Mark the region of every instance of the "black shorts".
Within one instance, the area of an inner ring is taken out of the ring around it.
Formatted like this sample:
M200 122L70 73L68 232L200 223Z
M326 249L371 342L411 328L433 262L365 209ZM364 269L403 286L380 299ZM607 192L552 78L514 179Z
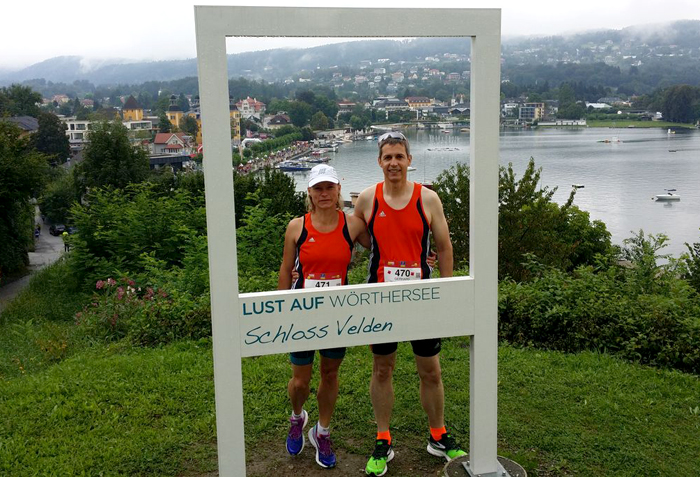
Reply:
M416 356L425 357L431 357L437 355L441 350L441 338L434 339L428 339L411 341L413 352ZM391 354L397 350L398 343L394 342L395 343L385 343L373 345L369 345L374 355L387 355Z

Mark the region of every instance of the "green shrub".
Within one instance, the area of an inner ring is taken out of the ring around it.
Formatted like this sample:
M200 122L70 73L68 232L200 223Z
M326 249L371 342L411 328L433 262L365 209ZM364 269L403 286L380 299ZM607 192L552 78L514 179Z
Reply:
M507 280L501 282L499 292L499 333L501 338L519 345L536 346L570 352L592 349L610 352L638 362L673 368L696 373L700 372L700 299L683 279L657 278L667 282L665 286L657 285L653 293L640 290L635 270L615 267L597 272L591 267L580 267L571 274L545 267L531 282L523 283Z
M85 205L76 205L71 211L79 233L73 237L73 244L70 262L73 269L87 284L93 284L98 280L108 276L131 275L143 270L142 256L150 254L166 263L168 267L181 266L185 250L190 242L206 231L205 211L202 197L177 188L168 196L160 195L151 184L129 185L126 189L95 189L89 194Z
M147 346L163 344L180 339L196 339L211 336L211 318L208 294L194 296L185 291L174 289L169 293L163 288L140 287L131 279L125 277L118 280L110 279L96 281L96 291L91 302L74 316L81 335L92 340L103 341L117 341L125 338L133 344Z
M531 159L521 178L517 179L511 164L499 170L499 278L510 277L517 281L530 279L530 272L523 265L528 254L534 254L541 263L563 270L570 271L579 266L594 264L596 255L611 253L610 235L601 221L591 221L588 213L573 205L575 189L570 193L568 201L561 206L551 200L557 188L540 187L541 169L535 167L534 159ZM469 250L469 194L470 174L469 167L464 164L457 164L439 175L433 184L442 201L449 226L454 249L455 265L459 267L467 265Z

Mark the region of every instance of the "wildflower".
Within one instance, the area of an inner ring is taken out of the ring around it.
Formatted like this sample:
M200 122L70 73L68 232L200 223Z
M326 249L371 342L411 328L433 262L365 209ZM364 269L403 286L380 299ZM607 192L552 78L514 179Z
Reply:
M135 282L132 280L128 280L128 284L130 287L134 287L135 286Z
M107 279L107 284L110 286L112 286L116 284L116 281L110 277L110 278Z
M96 283L96 289L102 289L105 285L105 281L101 280L98 280Z
M117 299L120 300L123 298L125 292L124 288L120 286L120 287L117 288Z

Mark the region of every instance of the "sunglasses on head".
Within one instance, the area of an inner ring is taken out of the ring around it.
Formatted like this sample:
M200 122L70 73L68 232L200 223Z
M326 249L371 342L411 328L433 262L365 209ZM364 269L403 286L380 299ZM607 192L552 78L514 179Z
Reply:
M394 131L393 131L385 133L378 138L378 143L380 143L386 140L391 138L398 139L406 141L406 138L402 133Z

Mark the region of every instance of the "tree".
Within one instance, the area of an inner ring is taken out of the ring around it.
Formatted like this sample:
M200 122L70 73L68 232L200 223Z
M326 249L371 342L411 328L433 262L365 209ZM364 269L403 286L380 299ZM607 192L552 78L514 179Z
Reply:
M190 105L189 101L183 93L181 93L178 98L178 105L183 112L185 112L189 111L190 107Z
M96 124L89 136L89 141L84 151L84 161L78 165L83 187L99 187L110 186L121 189L132 183L137 183L146 179L149 171L149 162L147 153L142 148L134 148L130 142L127 129L119 122L105 122Z
M70 209L79 199L72 175L63 172L61 176L49 183L39 199L39 206L43 214L49 222L56 223L64 223L68 221ZM57 169L62 171L62 168Z
M167 133L172 131L173 127L165 112L162 112L159 116L159 132L163 133Z
M561 109L575 103L575 96L573 88L567 83L563 83L559 88L558 101L559 99L559 108Z
M290 107L288 112L290 119L294 125L301 128L307 125L312 115L312 107L308 103L300 101L293 101L295 102L290 102L289 107Z
M562 108L560 107L557 113L557 117L561 119L580 119L586 117L586 112L583 106L576 103L572 103Z
M37 151L44 153L51 162L62 164L70 157L71 153L70 146L67 135L65 133L67 126L53 113L40 112L38 119L39 129L32 137L32 141Z
M305 91L299 91L296 93L296 97L297 101L301 101L306 103L309 105L313 105L315 102L316 97L314 92L307 90Z
M510 277L517 281L525 280L531 276L526 264L528 255L532 255L542 264L568 271L580 265L593 264L597 254L608 254L611 248L610 235L601 221L591 221L588 213L573 205L574 190L564 205L560 206L551 200L556 189L539 188L540 171L532 158L522 177L517 180L510 164L507 168L501 167L499 178L499 278ZM435 189L441 198L449 225L454 247L455 264L464 265L468 262L469 239L469 167L459 164L443 172L434 182Z
M685 123L693 122L695 120L693 107L700 95L700 89L687 85L677 85L668 89L665 94L661 111L665 120L669 121Z
M311 125L312 129L317 130L325 130L329 128L329 121L325 114L321 111L318 111L312 116L311 121Z
M364 118L354 115L350 117L350 125L352 129L359 130L364 129L366 123L365 122Z
M33 91L30 87L17 84L12 84L10 87L0 88L0 116L28 116L37 117L39 113L39 105L42 101L42 96L37 92Z
M33 239L34 206L30 204L30 199L42 185L48 165L45 157L34 149L27 138L20 137L22 131L13 124L0 121L0 279L8 274L21 269L29 263L27 250Z
M181 129L189 135L196 138L198 131L198 125L196 120L193 116L185 115L181 124Z

